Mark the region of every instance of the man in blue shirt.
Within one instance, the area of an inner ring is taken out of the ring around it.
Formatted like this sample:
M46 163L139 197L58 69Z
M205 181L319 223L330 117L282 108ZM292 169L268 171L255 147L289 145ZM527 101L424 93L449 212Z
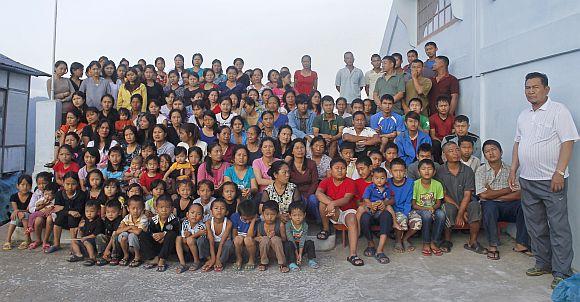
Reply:
M289 124L293 130L293 134L298 138L306 138L309 142L312 138L313 132L313 122L316 116L316 115L313 111L308 109L308 97L303 94L299 94L296 98L296 102L297 108L292 111L288 115Z
M381 111L371 116L370 121L370 127L378 132L381 138L381 152L384 153L387 143L394 140L400 133L405 131L405 126L403 122L403 117L400 115L391 111L394 103L394 97L388 94L386 94L381 97Z

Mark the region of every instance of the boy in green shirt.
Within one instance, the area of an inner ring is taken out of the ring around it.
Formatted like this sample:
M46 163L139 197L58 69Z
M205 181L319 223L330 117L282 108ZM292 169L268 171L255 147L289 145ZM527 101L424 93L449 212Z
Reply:
M444 192L442 184L439 181L432 179L435 171L435 166L433 161L429 159L424 159L419 162L419 171L421 178L414 182L412 206L415 212L421 216L422 226L423 248L422 253L425 257L434 254L441 257L442 252L437 245L443 231L445 224L445 214L441 209L441 202L444 197Z
M420 115L420 123L419 128L428 135L430 132L430 125L429 118L426 116L421 114L422 109L422 103L420 99L418 98L412 98L409 102L409 107L410 111L414 111Z

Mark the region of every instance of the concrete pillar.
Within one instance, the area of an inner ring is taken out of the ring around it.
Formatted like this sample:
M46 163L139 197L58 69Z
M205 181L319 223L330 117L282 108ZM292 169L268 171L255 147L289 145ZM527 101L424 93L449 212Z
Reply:
M54 158L54 152L55 132L61 123L61 102L52 100L36 101L36 120L35 143L35 147L34 176L40 172L45 171L53 171L51 169L44 167L45 164L51 162Z

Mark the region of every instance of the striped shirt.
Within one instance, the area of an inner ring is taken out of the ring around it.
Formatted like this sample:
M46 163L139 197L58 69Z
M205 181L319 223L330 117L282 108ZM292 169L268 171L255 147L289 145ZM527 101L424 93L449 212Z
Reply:
M478 195L486 191L487 191L487 186L489 186L491 190L500 190L509 187L508 181L510 170L510 165L505 164L502 160L502 165L500 169L496 175L495 172L488 162L480 166L477 170L475 174L475 194ZM516 178L516 187L520 188L519 187L519 183Z
M516 130L515 141L519 143L518 154L520 165L520 177L527 180L550 180L556 170L561 144L567 141L577 141L580 137L570 112L565 105L553 101L550 98L539 108L535 111L531 108L523 110L518 117ZM568 169L566 169L564 177L568 177Z

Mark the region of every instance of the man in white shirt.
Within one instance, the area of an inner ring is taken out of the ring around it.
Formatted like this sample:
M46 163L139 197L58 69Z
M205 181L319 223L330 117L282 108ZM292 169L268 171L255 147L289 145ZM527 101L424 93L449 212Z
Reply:
M548 96L550 89L547 76L541 73L533 72L525 76L525 95L532 107L522 111L518 118L509 179L509 185L513 188L517 187L516 174L520 167L519 181L522 193L522 206L531 241L532 250L536 261L535 266L526 271L527 276L537 276L552 273L553 277L552 288L564 279L572 275L571 264L573 257L572 238L567 211L567 190L568 164L571 158L574 144L580 137L571 114L565 105L550 100Z
M373 54L371 57L371 64L373 68L365 73L365 81L366 85L365 87L365 91L368 97L372 99L375 86L377 79L381 77L383 73L381 66L381 56L377 54Z
M348 142L356 143L355 156L357 158L362 156L366 156L368 151L372 148L378 149L380 145L381 139L378 133L373 129L369 127L366 127L366 119L365 115L362 111L358 111L353 114L353 126L351 127L344 128L342 136L343 141Z
M344 61L346 66L338 71L336 77L335 83L337 91L340 93L340 97L344 97L347 101L348 104L351 104L353 100L357 98L361 98L361 91L364 86L365 88L365 82L364 75L361 69L354 67L354 57L351 51L344 54Z

